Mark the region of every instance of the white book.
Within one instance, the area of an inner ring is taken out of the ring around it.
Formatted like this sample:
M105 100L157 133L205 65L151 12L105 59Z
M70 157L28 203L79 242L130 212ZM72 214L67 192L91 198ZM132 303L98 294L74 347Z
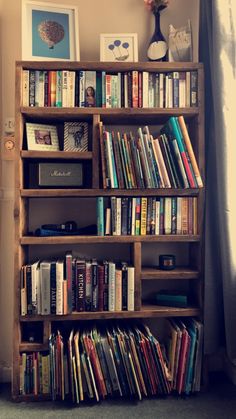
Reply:
M63 70L62 73L62 107L68 107L68 72L69 74L68 70Z
M62 260L57 260L56 265L56 314L59 315L63 315L63 294L64 274L64 261Z
M108 290L108 311L115 311L115 269L116 267L114 262L110 262L108 263L109 271Z
M159 75L159 107L162 108L164 107L164 75L165 74L161 73Z
M121 269L116 269L115 272L115 311L121 311L122 309L122 273Z
M177 197L177 227L176 234L181 234L182 230L182 199L181 197Z
M127 310L130 311L134 311L134 293L135 275L135 268L133 267L129 267L128 265L127 270L128 274L127 279Z
M40 273L41 293L42 309L41 314L44 315L49 315L51 311L50 302L50 272L51 262L47 261L42 261L40 264Z
M22 79L22 105L27 107L28 105L29 107L29 70L23 70Z
M165 108L168 108L169 106L169 82L168 73L166 73L165 76L164 84L165 90L164 88L165 92Z
M179 75L179 107L186 107L186 73L184 72L180 72Z
M134 197L132 197L132 211L131 218L132 216L131 221L131 235L135 235L135 224L136 208L136 198Z
M172 108L173 106L173 77L172 73L169 73L168 76L168 107Z
M39 267L39 261L37 261L31 265L31 274L32 294L32 306L33 314L41 314L41 310L40 289Z
M116 200L116 235L121 235L121 197L117 197Z
M117 83L117 107L120 108L121 106L121 74L122 73L118 72Z
M164 200L164 234L171 234L171 197L165 197Z
M68 74L68 107L74 107L75 105L75 71L69 71Z
M124 75L124 107L127 108L128 108L128 75L126 72Z
M143 108L148 108L149 106L149 72L145 71L143 71L142 76L142 86L143 104Z
M156 214L155 225L155 234L158 235L160 234L160 201L157 197L156 202L156 211L155 216Z
M106 208L105 225L105 235L110 235L111 233L111 208L109 207L110 208Z

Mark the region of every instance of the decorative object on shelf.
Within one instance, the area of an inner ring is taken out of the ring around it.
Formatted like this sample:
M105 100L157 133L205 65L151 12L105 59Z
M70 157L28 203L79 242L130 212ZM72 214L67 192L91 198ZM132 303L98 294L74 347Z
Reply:
M88 123L86 122L65 122L64 125L64 151L69 151L84 152L88 151Z
M149 45L147 52L148 59L151 61L167 61L167 54L168 46L166 41L161 31L160 24L160 12L168 6L169 0L144 0L145 3L149 10L154 14L155 20L155 25L154 32Z
M119 34L100 34L100 61L119 62L138 62L138 48L137 33L121 33Z
M159 255L159 269L164 270L171 270L175 269L175 256L173 255L162 254L164 255Z
M192 41L191 22L192 21L188 20L187 25L179 28L174 28L173 24L169 25L168 54L168 60L171 62L188 62L193 60Z
M52 125L39 124L35 123L26 123L27 144L28 150L49 151L59 151L59 144L57 131L57 127Z
M165 306L169 306L176 307L186 308L188 304L188 294L185 292L178 290L160 290L155 296L155 300L157 304Z
M69 188L78 187L83 187L83 168L82 163L74 162L41 162L37 163L32 163L29 168L30 172L30 185L33 187L47 188L50 187Z
M78 8L75 6L62 6L61 4L49 3L27 0L22 0L22 59L27 60L53 60L57 59L64 60L80 60L79 43L78 20Z

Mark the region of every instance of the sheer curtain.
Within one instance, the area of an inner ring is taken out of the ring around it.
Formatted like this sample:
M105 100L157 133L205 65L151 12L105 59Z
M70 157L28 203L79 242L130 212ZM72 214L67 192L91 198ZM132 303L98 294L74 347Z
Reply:
M206 163L207 167L206 178L206 231L205 250L206 254L205 275L205 353L210 354L216 351L220 346L225 345L229 359L236 364L236 334L235 330L236 314L236 0L201 0L200 54L200 59L205 65L206 107Z

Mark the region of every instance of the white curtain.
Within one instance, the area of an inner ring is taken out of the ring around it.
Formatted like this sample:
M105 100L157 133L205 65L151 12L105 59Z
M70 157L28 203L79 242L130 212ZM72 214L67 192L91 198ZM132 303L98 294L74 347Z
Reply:
M203 0L201 6L200 59L205 63L206 111L206 162L207 168L206 175L206 242L205 251L206 255L205 274L205 353L210 354L216 351L221 346L225 345L229 359L236 364L236 331L235 327L236 321L236 0Z

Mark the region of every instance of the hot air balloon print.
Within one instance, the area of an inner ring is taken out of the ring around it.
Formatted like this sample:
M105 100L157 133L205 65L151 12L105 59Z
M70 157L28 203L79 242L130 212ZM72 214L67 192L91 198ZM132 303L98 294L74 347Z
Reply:
M43 20L38 26L38 32L41 39L41 40L47 44L49 49L53 49L55 45L62 41L65 35L65 32L63 26L59 23L55 21L47 20Z

